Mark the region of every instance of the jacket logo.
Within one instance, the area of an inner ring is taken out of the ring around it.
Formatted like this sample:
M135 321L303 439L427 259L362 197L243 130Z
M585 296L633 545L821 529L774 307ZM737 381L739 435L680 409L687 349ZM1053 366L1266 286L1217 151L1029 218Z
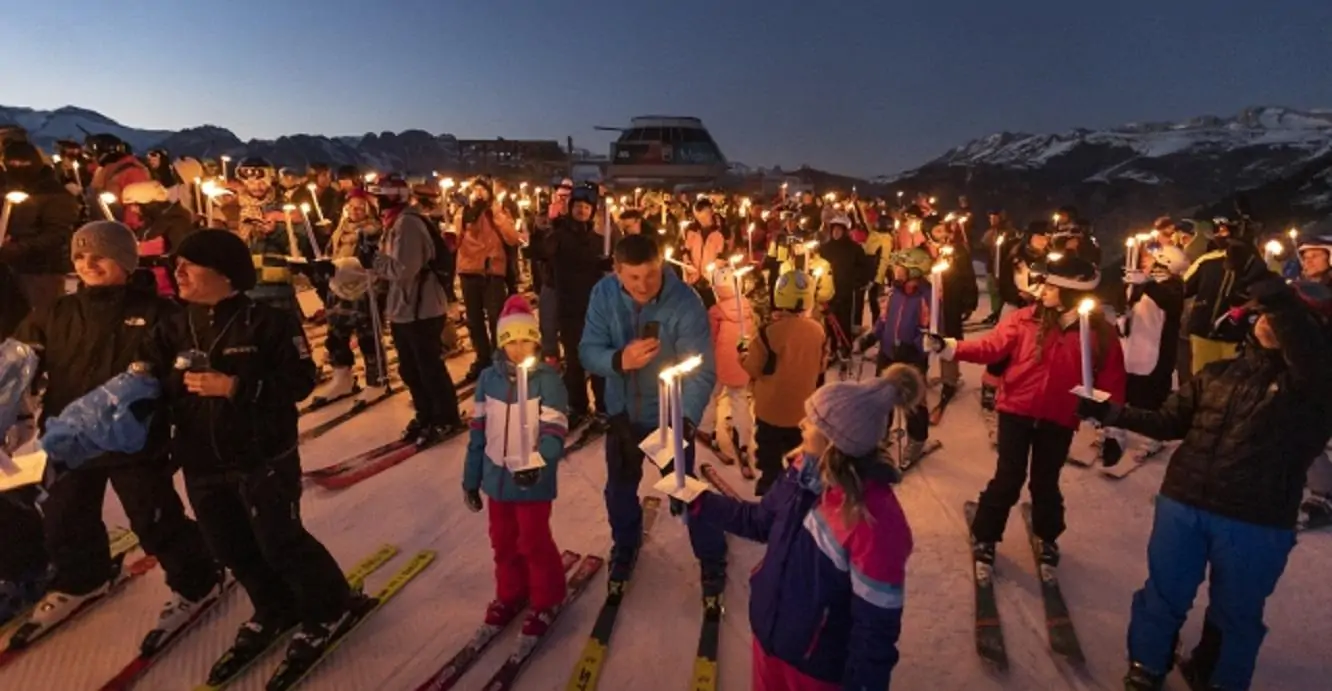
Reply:
M254 346L237 346L223 349L223 355L246 354L258 353L258 348Z
M124 325L129 326L139 327L146 326L146 320L142 317L129 317L124 320Z

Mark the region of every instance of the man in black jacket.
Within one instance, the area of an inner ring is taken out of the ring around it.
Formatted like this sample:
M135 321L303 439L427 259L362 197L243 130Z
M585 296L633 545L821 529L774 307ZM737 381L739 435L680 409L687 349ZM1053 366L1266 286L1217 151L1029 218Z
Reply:
M108 481L113 487L142 546L162 564L174 596L163 611L157 632L143 642L150 649L163 637L186 623L193 613L220 594L220 572L209 555L195 523L187 518L173 484L166 450L171 425L164 415L155 416L145 448L137 454L106 454L55 480L43 505L45 540L56 573L42 602L13 636L21 645L36 638L71 615L82 604L105 594L120 576L120 563L113 562L101 510ZM60 298L47 310L37 311L20 327L18 337L38 351L47 379L39 428L70 404L153 353L152 334L179 313L174 304L129 284L138 260L134 235L120 223L100 221L85 225L73 237L70 255L84 287L79 293Z
M1243 303L1249 286L1271 274L1243 225L1221 224L1213 243L1214 249L1196 260L1184 275L1185 297L1194 299L1186 327L1189 336L1193 374L1198 374L1207 364L1235 356L1238 346L1246 338L1243 330L1217 326L1229 309Z
M10 141L3 148L3 193L20 192L29 195L26 200L12 206L7 234L0 248L0 263L8 264L16 273L33 311L43 311L64 293L65 276L70 267L68 251L69 241L79 217L79 203L58 181L52 168L45 164L39 151L26 141Z
M820 248L820 255L830 264L834 289L834 298L829 302L828 316L834 319L848 341L854 338L859 327L859 314L854 313L855 293L865 287L872 279L873 265L861 246L850 237L851 220L846 214L839 212L829 218L827 224L830 240Z
M321 543L305 529L300 517L301 473L297 430L298 402L310 394L316 383L316 369L300 324L291 312L254 301L244 293L256 283L256 273L246 244L228 231L206 230L191 235L178 247L176 276L182 300L190 304L181 330L173 334L171 349L181 354L165 388L176 429L173 452L184 471L190 501L212 552L247 591L256 612L241 628L235 642L237 657L259 653L292 625L302 625L288 647L288 659L307 660L319 655L342 630L364 612L367 600L353 595L335 560Z
M585 316L593 288L609 269L609 258L604 256L604 242L602 232L611 232L610 228L597 229L597 209L599 200L596 187L582 185L572 191L569 215L556 218L540 252L550 271L558 308L558 324L559 338L564 354L564 380L569 396L569 429L573 430L586 420L590 406L587 391L587 375L577 355L582 337ZM604 378L593 375L591 379L597 413L604 412Z
M1193 688L1248 690L1264 633L1263 606L1277 585L1295 541L1295 524L1307 469L1332 434L1332 353L1326 317L1332 307L1332 289L1312 282L1285 283L1275 276L1251 285L1249 303L1231 312L1230 319L1251 326L1239 357L1210 364L1156 411L1081 400L1080 416L1160 440L1183 440L1168 464L1148 548L1149 580L1134 596L1128 638L1131 666L1126 689L1158 691L1174 660L1175 646L1199 585L1210 572L1210 596L1201 639L1183 670Z

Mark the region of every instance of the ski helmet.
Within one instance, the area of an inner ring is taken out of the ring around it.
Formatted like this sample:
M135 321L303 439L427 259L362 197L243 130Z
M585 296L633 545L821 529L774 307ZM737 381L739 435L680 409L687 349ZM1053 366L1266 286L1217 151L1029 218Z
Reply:
M1190 263L1183 250L1174 245L1168 244L1157 244L1149 247L1150 254L1156 266L1163 267L1169 274L1177 276L1182 275L1188 268Z
M1332 235L1324 235L1303 239L1299 242L1297 254L1301 255L1307 250L1322 250L1328 253L1330 258L1332 258Z
M132 153L129 145L115 135L107 133L89 134L85 140L85 148L99 164L105 163L107 159L113 158L123 154Z
M1070 310L1076 307L1083 298L1093 297L1100 280L1100 273L1095 264L1072 254L1050 253L1043 262L1038 262L1031 271L1042 276L1044 284L1059 287L1061 307L1065 310Z
M410 201L411 191L410 186L402 175L397 173L390 173L377 178L366 186L366 192L375 197L381 211L406 204Z
M236 166L235 177L240 181L263 180L271 184L276 179L276 173L272 164L266 159L259 157L247 157Z
M916 247L894 253L893 258L894 265L901 266L907 270L909 278L917 279L929 274L933 263L930 254L924 248Z
M839 225L848 230L852 227L852 223L848 215L842 212L838 212L829 217L826 225L830 228L835 225Z
M813 284L809 276L802 272L796 271L788 271L780 276L775 285L773 293L773 304L776 309L787 311L803 311L812 288Z

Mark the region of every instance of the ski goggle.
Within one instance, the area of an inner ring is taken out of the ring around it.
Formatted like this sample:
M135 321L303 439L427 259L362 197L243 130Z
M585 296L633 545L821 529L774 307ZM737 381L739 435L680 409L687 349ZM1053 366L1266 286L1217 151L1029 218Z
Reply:
M245 181L271 180L273 177L273 170L261 167L248 167L238 167L235 172L237 179Z

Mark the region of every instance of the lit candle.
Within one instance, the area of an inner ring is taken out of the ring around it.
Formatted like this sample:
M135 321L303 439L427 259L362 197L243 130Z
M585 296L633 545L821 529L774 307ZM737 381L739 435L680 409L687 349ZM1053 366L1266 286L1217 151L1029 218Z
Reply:
M1094 398L1094 384L1093 380L1090 323L1090 314L1096 306L1096 302L1092 299L1088 298L1081 301L1078 307L1080 343L1081 347L1081 364L1083 388L1085 396L1089 398Z
M24 203L29 197L28 194L18 191L13 191L6 194L4 198L3 206L0 210L0 243L1 245L6 237L13 206Z
M530 422L528 418L529 378L529 371L535 364L535 357L529 356L517 365L517 392L518 422L520 438L520 455L517 460L519 469L529 466L529 457L534 448L529 428Z
M1002 259L1002 246L1005 239L1004 235L1001 233L997 235L996 234L994 260L994 275L997 277L1001 269Z
M684 377L697 368L702 364L702 356L695 355L681 362L669 370L671 375L667 383L671 390L671 423L675 464L674 471L678 490L684 489L686 482L685 456L684 451L685 446L682 399L682 385Z
M663 450L668 442L667 433L670 420L670 376L671 368L662 371L658 384L659 412L658 444Z
M1298 229L1292 227L1292 228L1287 231L1287 233L1290 238L1292 245L1297 244L1299 232Z
M1270 264L1283 253L1283 245L1278 241L1274 239L1265 244L1264 249L1265 261Z
M753 253L753 235L756 225L756 224L752 222L748 224L747 233L747 248L749 256L752 257Z
M605 205L604 218L603 249L603 255L607 257L611 257L612 229L613 219L612 206L608 199Z
M1136 268L1136 240L1133 236L1126 240L1125 272L1133 272Z
M310 193L313 206L316 212L320 225L326 224L327 220L318 199L317 188L316 183L311 183L307 185L307 189Z
M74 158L71 162L73 176L76 184L81 188L83 187L80 171L80 161Z
M228 164L233 159L228 155L223 155L220 157L221 165L221 174L224 181L228 179Z
M285 218L285 222L289 243L289 258L294 259L301 257L298 241L294 230L294 226L292 218L293 213L296 209L295 205L287 204L282 207Z
M117 201L116 196L112 193L108 192L104 192L98 195L98 200L99 206L106 220L114 221L115 219L110 208L110 204Z
M299 207L302 213L304 230L311 247L314 251L317 258L322 259L324 256L319 243L313 231L309 216L310 204L306 203L302 203Z
M929 327L932 334L939 334L939 317L942 289L942 274L949 268L949 264L946 260L935 264L931 270L930 282L931 288L930 304Z
M195 212L198 213L203 210L203 201L202 182L201 178L197 177L193 181L194 194L195 200Z

